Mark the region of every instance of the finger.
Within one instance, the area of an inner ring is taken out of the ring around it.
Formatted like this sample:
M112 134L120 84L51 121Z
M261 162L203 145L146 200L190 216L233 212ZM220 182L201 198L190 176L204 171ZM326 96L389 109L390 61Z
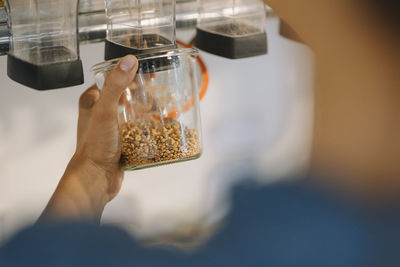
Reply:
M101 94L99 101L98 109L111 115L116 115L119 100L122 93L129 85L133 80L137 72L138 64L136 57L129 55L124 57L110 73L106 79Z
M100 93L96 85L93 85L88 89L80 96L79 103L79 115L78 119L77 136L77 143L78 145L83 135L87 128L88 123L90 119L93 107L100 97Z

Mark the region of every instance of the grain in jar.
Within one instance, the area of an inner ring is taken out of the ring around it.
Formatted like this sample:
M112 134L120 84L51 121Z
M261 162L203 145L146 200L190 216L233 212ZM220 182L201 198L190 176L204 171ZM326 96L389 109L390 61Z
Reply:
M121 129L121 166L125 169L138 169L150 165L157 165L179 161L183 159L191 159L199 157L201 153L199 135L196 130L185 126L176 119L167 119L163 121L151 120L144 120L130 121L124 124Z

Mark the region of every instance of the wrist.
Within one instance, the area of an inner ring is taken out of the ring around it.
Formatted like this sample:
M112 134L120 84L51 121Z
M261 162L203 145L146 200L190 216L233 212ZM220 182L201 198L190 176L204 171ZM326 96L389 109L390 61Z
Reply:
M96 164L86 157L75 154L72 158L67 167L64 175L61 180L65 180L66 184L70 184L80 188L81 194L84 195L95 205L105 206L110 199L108 195L108 184L107 171Z
M110 199L107 192L106 172L85 158L74 155L67 167L65 172L58 185L56 190L40 218L39 222L59 220L82 220L95 222L99 222L105 206Z

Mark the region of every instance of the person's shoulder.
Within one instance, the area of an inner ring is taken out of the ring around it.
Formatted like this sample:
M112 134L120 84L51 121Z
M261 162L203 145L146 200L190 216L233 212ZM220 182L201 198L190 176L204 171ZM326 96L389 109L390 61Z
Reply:
M338 199L323 190L303 180L297 180L264 185L253 183L246 183L238 186L233 194L232 210L225 220L225 227L214 239L207 248L207 252L211 254L218 249L220 254L226 253L233 255L239 255L255 265L260 264L275 266L362 266L359 254L363 249L363 243L365 232L360 218L347 207L339 203Z
M248 180L237 185L233 192L233 197L232 199L235 207L245 205L259 206L266 207L271 207L279 205L296 206L307 206L319 204L327 204L333 202L332 197L328 196L325 192L319 190L305 179L298 179L296 180L290 180L281 182L269 183L260 183L253 180Z
M104 263L107 266L113 266L113 263L118 263L118 266L125 266L132 261L131 250L134 245L134 241L123 230L116 227L100 227L91 223L79 222L62 222L64 223L44 224L38 224L21 231L12 238L6 244L1 250L1 259L4 265L0 266L32 266L32 264L36 266L99 266ZM117 256L106 257L109 253L113 253Z

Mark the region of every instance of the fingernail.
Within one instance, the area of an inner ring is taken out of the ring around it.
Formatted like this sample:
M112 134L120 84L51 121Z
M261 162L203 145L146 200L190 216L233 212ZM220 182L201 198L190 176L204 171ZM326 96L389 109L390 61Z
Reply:
M132 56L128 56L124 58L123 58L120 64L120 66L121 70L125 72L129 72L134 66L135 65L135 61Z

